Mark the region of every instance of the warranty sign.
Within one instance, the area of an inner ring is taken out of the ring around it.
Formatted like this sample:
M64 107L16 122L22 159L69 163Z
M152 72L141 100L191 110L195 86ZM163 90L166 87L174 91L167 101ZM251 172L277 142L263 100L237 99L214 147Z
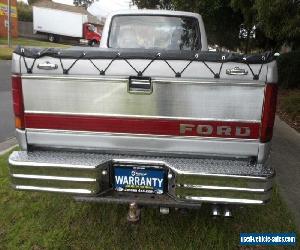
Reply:
M114 169L114 187L116 191L134 192L145 193L159 194L163 194L164 188L164 178L165 174L163 169L159 169L146 167L117 167L117 165Z

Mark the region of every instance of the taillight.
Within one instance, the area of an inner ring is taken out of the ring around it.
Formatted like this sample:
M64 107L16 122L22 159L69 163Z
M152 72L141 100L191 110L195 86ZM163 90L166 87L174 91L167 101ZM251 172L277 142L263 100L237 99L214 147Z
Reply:
M22 84L21 77L18 75L13 75L12 78L12 90L13 102L13 106L15 117L15 124L16 128L20 129L24 129L24 107L22 89Z
M268 83L265 88L264 99L263 110L262 115L261 136L260 138L261 142L267 142L271 140L272 139L274 122L275 120L276 107L277 99L277 91L278 89L277 84Z

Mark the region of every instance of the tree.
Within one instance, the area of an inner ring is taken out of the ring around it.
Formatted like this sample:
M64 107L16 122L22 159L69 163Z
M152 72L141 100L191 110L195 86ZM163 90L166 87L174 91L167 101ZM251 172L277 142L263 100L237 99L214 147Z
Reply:
M286 43L290 45L294 48L300 48L300 0L256 0L255 5L257 12L257 21L259 26L263 31L266 37L271 40L276 41L275 46L277 48Z
M139 7L137 8L155 9L171 9L173 8L172 4L172 0L132 0L133 4L137 5Z
M172 9L200 13L204 19L208 40L210 44L216 44L232 49L234 49L239 46L240 42L238 38L239 26L243 21L241 13L238 11L234 11L230 5L230 0L132 0L139 8L153 8Z
M80 6L85 8L86 9L95 1L93 0L73 0L73 4L76 6Z
M28 4L28 5L32 5L40 0L27 0Z
M32 22L33 20L32 7L25 3L20 1L20 3L18 0L17 4L18 16L18 21Z
M241 13L232 9L230 5L230 0L173 0L174 8L177 10L189 11L199 13L202 15L205 24L205 28L207 33L208 41L210 44L214 44L231 49L234 49L240 45L240 42L238 38L239 26L243 20Z
M243 18L243 28L246 32L246 37L241 38L242 40L245 44L245 49L244 51L247 55L249 48L251 36L250 38L251 31L253 31L253 27L256 26L256 16L257 12L254 5L255 4L255 0L232 0L230 1L230 5L235 11L239 11L242 14Z
M256 24L256 14L257 12L255 8L255 0L231 0L230 2L230 6L236 11L242 12L241 13L243 17L243 22L245 26L250 27L254 27L252 26Z
M296 48L300 48L300 0L132 0L140 8L165 8L168 6L176 10L189 11L199 13L203 16L209 44L215 44L226 47L230 49L234 49L240 46L240 44L244 44L245 50L248 51L248 48L275 50L285 43L289 44ZM240 26L242 23L248 30L248 35L255 24L256 28L256 38L251 40L249 36L241 42L238 37Z

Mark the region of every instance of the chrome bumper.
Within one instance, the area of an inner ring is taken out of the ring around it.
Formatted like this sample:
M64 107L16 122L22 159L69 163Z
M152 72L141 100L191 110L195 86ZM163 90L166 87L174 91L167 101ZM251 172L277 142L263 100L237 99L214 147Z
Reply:
M46 191L73 194L77 200L88 201L128 203L137 199L143 204L152 205L185 206L196 206L204 203L238 204L262 204L270 201L272 190L272 181L275 174L273 169L266 164L253 163L249 159L191 158L165 157L140 156L126 155L47 151L36 151L32 152L22 151L14 151L9 158L10 173L13 187L18 190ZM112 168L115 163L141 165L145 166L158 165L165 169L169 177L167 187L167 192L163 195L157 195L120 193L113 190Z

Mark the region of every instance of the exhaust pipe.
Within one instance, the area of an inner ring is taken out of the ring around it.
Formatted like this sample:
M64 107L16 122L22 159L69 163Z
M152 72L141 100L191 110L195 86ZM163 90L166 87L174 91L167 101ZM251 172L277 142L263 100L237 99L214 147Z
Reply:
M223 216L226 218L232 218L233 217L232 214L231 210L227 207L225 207L224 210Z
M160 207L160 213L166 215L170 213L170 209L167 207Z
M215 218L218 217L223 216L225 218L231 218L233 217L232 214L231 210L227 207L225 206L223 207L216 205L212 207L211 215ZM223 210L222 212L221 214L221 210Z
M221 216L220 207L218 206L213 206L212 208L211 215L215 218Z

